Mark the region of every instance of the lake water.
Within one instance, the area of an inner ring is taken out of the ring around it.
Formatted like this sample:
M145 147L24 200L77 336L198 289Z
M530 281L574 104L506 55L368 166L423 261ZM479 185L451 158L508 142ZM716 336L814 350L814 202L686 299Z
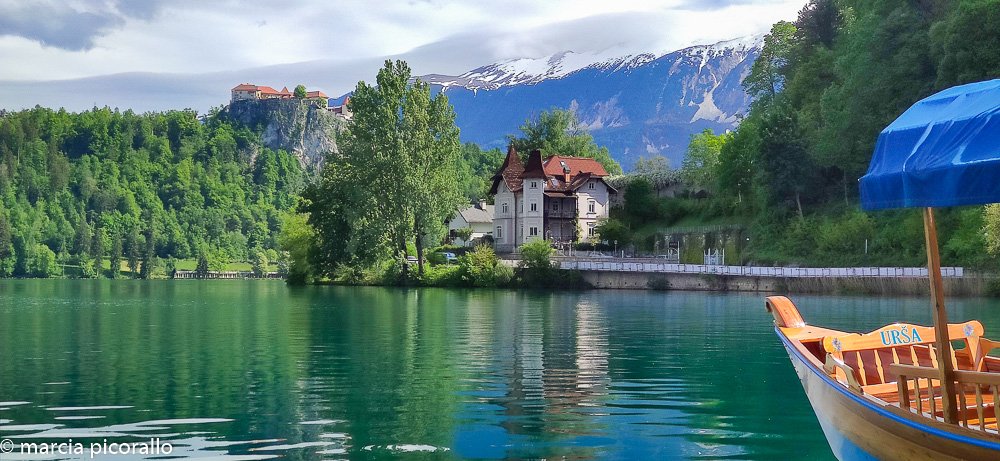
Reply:
M277 281L141 281L0 280L0 437L16 442L61 443L147 442L155 437L172 445L171 457L233 459L489 459L512 458L627 459L833 459L790 364L774 333L760 295L629 291L548 292L330 287L289 288ZM914 298L812 297L795 297L807 322L846 329L872 329L895 320L930 323L928 301ZM951 300L951 321L980 318L989 332L1000 331L1000 303L990 300ZM115 456L100 454L103 459L144 459L145 455Z

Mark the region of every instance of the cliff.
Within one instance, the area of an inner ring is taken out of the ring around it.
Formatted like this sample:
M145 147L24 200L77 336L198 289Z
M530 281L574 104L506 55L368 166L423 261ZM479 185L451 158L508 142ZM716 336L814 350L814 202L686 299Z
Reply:
M248 100L234 101L220 113L221 116L249 127L260 134L262 144L268 148L285 150L294 154L305 170L316 170L322 165L326 152L338 153L336 141L337 134L346 127L346 120L311 102L297 99L270 99L268 100Z

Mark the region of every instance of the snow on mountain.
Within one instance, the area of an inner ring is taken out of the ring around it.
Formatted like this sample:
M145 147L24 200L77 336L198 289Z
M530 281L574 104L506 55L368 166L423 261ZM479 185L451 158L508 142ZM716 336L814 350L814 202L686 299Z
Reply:
M462 140L475 142L485 147L502 147L506 135L515 133L523 120L555 107L573 110L599 143L608 147L614 157L628 170L639 156L666 155L675 167L680 166L690 135L708 128L720 133L735 127L751 102L741 85L762 45L762 36L748 36L707 45L698 45L671 52L656 52L622 56L610 56L600 53L577 53L568 51L545 57L517 59L480 67L457 76L429 75L419 77L447 94L456 111L456 122L462 131Z

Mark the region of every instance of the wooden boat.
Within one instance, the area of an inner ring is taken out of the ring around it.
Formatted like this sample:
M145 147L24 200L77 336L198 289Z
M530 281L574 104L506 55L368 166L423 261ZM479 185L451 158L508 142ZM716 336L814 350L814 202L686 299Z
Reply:
M951 206L1000 202L1000 79L950 88L916 103L881 133L867 174L860 180L862 205L866 210L913 207L923 208L931 299L934 327L895 323L867 333L850 333L806 324L793 302L782 296L767 297L765 305L774 318L776 333L784 345L833 452L842 461L867 460L1000 460L1000 436L997 407L1000 402L1000 358L987 355L1000 344L984 338L983 325L977 321L948 324L933 207Z
M977 321L947 325L951 338L962 338L963 347L948 351L956 366L958 414L958 424L946 423L935 346L935 328L906 324L892 324L866 334L850 333L808 325L802 319L795 305L786 296L767 297L766 307L774 316L776 333L784 345L834 454L841 460L1000 460L1000 434L997 429L996 405L1000 400L1000 359L985 355L1000 344L983 338L983 326Z

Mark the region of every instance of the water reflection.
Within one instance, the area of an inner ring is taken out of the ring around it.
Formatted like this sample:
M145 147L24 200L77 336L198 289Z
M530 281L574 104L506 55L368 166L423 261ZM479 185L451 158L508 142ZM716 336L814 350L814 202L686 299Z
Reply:
M0 438L31 442L62 440L140 442L156 437L175 445L171 457L237 459L392 459L400 457L458 458L693 459L785 459L793 446L801 457L830 460L832 456L756 295L623 292L549 293L323 287L291 289L279 283L222 281L208 282L13 281L0 283ZM816 297L803 299L803 312L812 322L850 328L869 328L901 317L921 322L926 302ZM954 317L977 316L988 326L1000 327L1000 310L972 302L953 305Z

